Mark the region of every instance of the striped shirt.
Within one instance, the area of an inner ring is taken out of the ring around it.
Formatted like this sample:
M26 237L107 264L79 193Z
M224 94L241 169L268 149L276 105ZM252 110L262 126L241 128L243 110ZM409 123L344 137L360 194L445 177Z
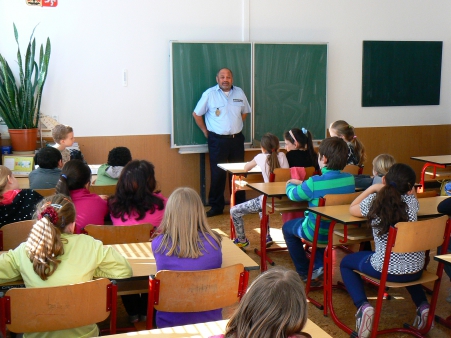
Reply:
M321 176L316 175L311 177L300 185L290 184L287 185L286 190L287 196L294 201L308 201L310 206L318 206L319 200L322 197L328 194L343 194L355 192L355 185L354 176L348 173L343 173L338 170L330 170L325 167L323 167ZM316 219L316 214L311 212L305 211L305 218L299 218L298 220L307 240L313 241ZM319 231L318 244L326 244L328 240L328 232L331 220L322 217Z

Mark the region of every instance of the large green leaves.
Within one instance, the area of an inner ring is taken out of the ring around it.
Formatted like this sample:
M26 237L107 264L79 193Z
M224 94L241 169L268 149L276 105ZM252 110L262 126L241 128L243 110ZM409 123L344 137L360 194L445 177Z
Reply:
M27 47L24 63L23 61L18 40L18 30L13 23L15 39L18 47L17 54L17 61L19 68L19 78L17 82L6 60L0 55L0 115L10 129L21 129L36 128L38 124L39 118L42 94L47 75L51 51L51 46L50 39L47 38L45 50L41 44L39 52L39 62L35 62L36 42L34 36L34 28Z

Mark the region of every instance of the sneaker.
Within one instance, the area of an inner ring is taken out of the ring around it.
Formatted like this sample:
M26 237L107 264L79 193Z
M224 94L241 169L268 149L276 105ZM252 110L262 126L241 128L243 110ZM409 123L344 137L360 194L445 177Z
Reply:
M370 337L371 333L374 316L374 308L366 301L358 310L355 316L356 318L356 330L359 338L365 338Z
M135 315L130 315L129 318L129 322L133 324L133 323L137 323L139 320L139 315L137 314Z
M312 272L312 280L321 280L323 279L324 271L323 267L321 267L317 269Z
M243 248L249 246L250 243L248 239L246 238L244 242L240 241L237 237L233 242L234 244L240 248Z
M323 284L323 280L324 272L323 267L321 267L313 271L311 280L310 285L312 287L321 287ZM303 282L306 283L307 283L308 276L306 275L300 275Z
M448 291L448 295L446 299L447 302L451 303L451 288L449 288Z
M417 308L416 317L414 321L413 326L417 327L418 330L423 330L426 326L427 321L429 312L429 304L426 302L424 302Z
M267 248L271 247L274 242L271 236L268 234L266 238L266 246Z

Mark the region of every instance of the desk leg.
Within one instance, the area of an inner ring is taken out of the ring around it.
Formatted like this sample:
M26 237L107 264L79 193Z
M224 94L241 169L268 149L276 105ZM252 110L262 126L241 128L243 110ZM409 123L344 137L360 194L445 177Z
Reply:
M205 157L205 153L200 153L200 195L202 202L204 206L207 205L206 198L206 180L205 161L206 163Z
M420 181L421 187L417 189L417 192L422 193L420 192L424 192L425 188L425 183L424 179L425 173L427 169L429 166L434 167L434 174L431 178L435 178L436 170L438 168L446 168L446 165L437 164L433 163L426 162L423 167L421 172L421 176Z
M235 188L236 175L233 174L232 177L230 189L231 190L230 205L230 210L234 205L235 207L235 200L236 186ZM230 215L230 239L232 239L232 240L236 238L236 234L235 229L232 218Z
M267 234L268 218L266 207L267 196L265 195L264 194L262 201L262 218L260 223L261 229L260 230L261 236L260 241L261 249L260 247L261 258L261 262L260 266L261 268L261 272L263 272L267 270L266 254L266 238Z

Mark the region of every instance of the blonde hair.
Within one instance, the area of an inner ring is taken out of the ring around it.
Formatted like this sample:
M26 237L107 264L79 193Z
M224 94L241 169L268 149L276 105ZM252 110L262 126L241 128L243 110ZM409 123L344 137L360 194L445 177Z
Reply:
M167 202L163 219L157 233L164 235L163 238L156 252L163 252L168 249L167 256L175 255L181 258L196 258L203 255L201 250L205 250L202 243L199 232L215 249L220 249L221 236L210 229L206 218L205 211L199 196L193 189L187 187L183 187L177 189L172 193ZM215 243L212 243L207 235L213 238Z
M396 163L395 159L392 155L388 154L380 154L374 158L372 163L373 167L373 171L382 176L386 175L390 168L391 167Z
M5 191L6 186L8 182L8 177L12 177L12 173L10 169L2 165L0 165L0 202L3 198L3 194Z
M249 337L258 338L284 338L295 335L300 334L307 320L307 302L303 284L299 276L295 271L280 267L276 267L269 270L258 276L251 285L239 304L239 305L227 324L225 338L245 338Z
M52 136L55 142L58 143L62 140L66 139L68 134L74 131L72 127L67 125L59 124L60 125L56 125L52 130Z
M55 271L60 263L59 256L64 254L63 242L68 242L61 238L61 233L65 231L67 226L73 223L76 215L74 204L65 196L61 194L57 194L46 198L37 205L35 217L37 219L31 231L26 243L26 250L29 258L33 265L33 269L38 276L43 280L47 280Z
M334 130L338 137L343 137L346 142L351 143L354 147L355 153L358 158L358 166L362 165L366 159L365 149L363 143L359 140L355 134L354 126L349 125L346 121L342 120L337 120L330 125L330 129Z

